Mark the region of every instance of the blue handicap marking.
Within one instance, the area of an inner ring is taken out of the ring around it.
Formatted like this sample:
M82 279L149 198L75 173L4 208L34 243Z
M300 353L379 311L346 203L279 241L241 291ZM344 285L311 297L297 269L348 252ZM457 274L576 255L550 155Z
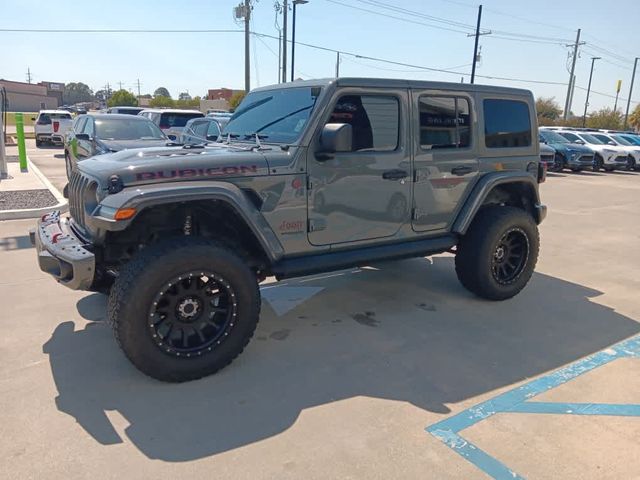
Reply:
M640 416L640 404L571 403L541 402L529 401L534 397L568 382L584 374L620 358L640 358L640 334L571 364L495 397L430 426L426 430L468 461L495 479L520 479L524 478L490 455L461 436L460 432L498 413L558 414L583 415Z

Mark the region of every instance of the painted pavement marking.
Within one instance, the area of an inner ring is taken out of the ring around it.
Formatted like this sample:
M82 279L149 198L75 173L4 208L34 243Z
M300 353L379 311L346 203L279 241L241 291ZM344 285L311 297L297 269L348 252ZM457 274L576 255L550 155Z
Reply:
M430 426L426 430L468 461L495 479L520 479L524 478L493 457L462 437L459 432L498 413L558 414L587 415L640 416L640 404L572 403L540 402L527 401L534 397L568 382L586 373L620 358L640 358L640 334L553 372L486 401Z

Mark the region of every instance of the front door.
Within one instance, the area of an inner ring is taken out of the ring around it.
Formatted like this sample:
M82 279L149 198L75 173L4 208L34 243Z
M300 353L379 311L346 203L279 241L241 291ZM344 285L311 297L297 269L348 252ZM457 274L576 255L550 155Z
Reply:
M337 244L362 240L390 237L397 233L402 225L410 221L410 161L407 130L408 94L406 90L374 90L368 91L342 89L335 94L331 110L327 114L324 123L346 123L351 125L353 134L352 150L348 152L338 152L330 159L318 158L312 147L308 155L309 194L308 198L309 240L314 245Z
M412 91L412 100L416 133L414 140L415 182L413 183L414 195L412 226L415 231L431 231L444 230L450 227L458 210L478 177L478 160L475 145L476 117L473 113L473 98L460 92L426 91Z

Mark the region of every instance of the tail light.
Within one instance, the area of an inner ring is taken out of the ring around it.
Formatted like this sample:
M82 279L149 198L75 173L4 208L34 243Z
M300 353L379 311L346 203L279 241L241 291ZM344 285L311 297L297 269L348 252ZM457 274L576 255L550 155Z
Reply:
M58 132L58 131L60 124L58 121L54 121L53 124L53 128L54 132Z

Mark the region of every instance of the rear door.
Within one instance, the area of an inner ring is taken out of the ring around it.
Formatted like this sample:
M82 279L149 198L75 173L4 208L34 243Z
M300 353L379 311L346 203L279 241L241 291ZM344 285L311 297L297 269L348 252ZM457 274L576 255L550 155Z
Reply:
M310 187L308 201L309 230L308 237L311 244L326 245L389 237L395 235L403 224L409 222L410 168L410 156L407 141L408 126L404 120L408 114L408 95L406 89L341 89L335 93L322 125L329 123L346 123L351 125L353 133L352 151L346 152L337 152L328 159L316 156L314 151L310 151L307 162ZM313 144L317 146L319 141L317 137Z
M412 227L416 231L444 230L453 223L455 215L478 177L478 167L476 121L473 98L463 92L435 90L412 90L412 97L414 134L415 169L413 187Z

